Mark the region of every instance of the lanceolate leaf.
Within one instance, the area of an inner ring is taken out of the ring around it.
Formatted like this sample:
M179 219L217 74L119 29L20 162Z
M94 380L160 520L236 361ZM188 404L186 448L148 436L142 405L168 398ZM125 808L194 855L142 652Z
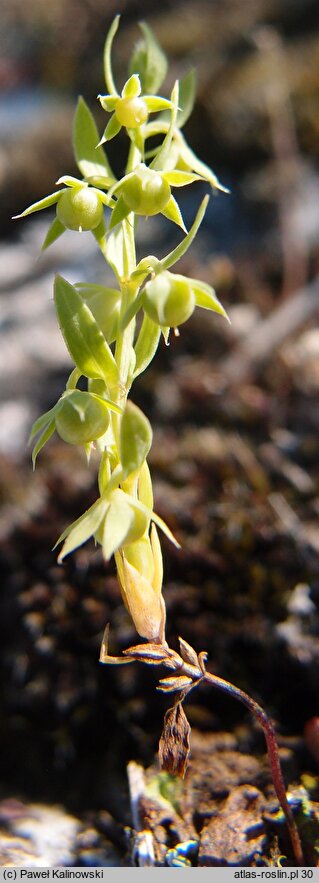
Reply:
M205 196L198 210L193 224L188 233L179 245L162 260L158 262L158 266L153 268L156 274L170 268L172 266L184 255L192 243L196 235L198 229L203 219L209 199L209 197Z
M192 69L180 80L179 89L179 108L177 116L177 124L179 128L183 127L192 113L196 94L196 73L194 69Z
M189 278L189 281L194 292L197 306L219 313L221 315L229 321L228 316L224 308L218 299L213 288L207 284L198 280Z
M119 498L114 497L107 513L104 524L102 545L104 560L109 560L116 550L121 547L134 521L134 510Z
M64 544L57 560L61 562L66 555L73 551L84 543L96 533L107 511L108 504L105 500L99 499L78 519L66 528L55 544L54 548L65 539Z
M54 420L51 420L42 433L35 445L32 452L32 457L33 469L35 468L37 456L43 447L55 431L55 424Z
M84 376L91 378L103 378L107 386L115 386L118 380L118 369L113 355L89 308L75 288L61 276L57 276L55 281L54 292L55 305L61 330L68 349L76 365Z
M47 233L41 249L43 251L48 247L62 235L65 230L64 226L57 217L55 217Z
M18 219L30 215L30 214L40 210L43 210L55 204L58 200L65 189L54 192L28 207L23 212L16 216L14 216L14 219Z
M140 27L143 33L143 39L138 42L132 56L130 64L130 73L138 73L140 77L143 93L157 93L159 90L165 78L167 70L167 60L151 29L145 22L141 22Z
M177 224L185 232L187 232L182 216L180 209L177 202L173 196L171 196L167 204L164 209L162 209L161 213L170 220Z
M173 137L177 114L179 95L179 85L177 80L171 94L172 106L171 117L169 127L161 146L150 166L153 170L161 170L165 169L165 164L169 157L172 139Z
M135 345L136 361L134 375L134 379L145 370L148 365L152 360L156 352L160 338L161 332L160 326L152 321L145 313L140 331Z
M117 92L113 78L111 59L111 52L113 41L118 29L120 19L120 15L116 15L110 28L107 36L104 48L104 72L106 84L109 93L117 95Z
M93 117L84 99L80 96L75 114L73 128L73 143L76 162L82 174L85 178L98 177L109 179L114 182L114 176L104 151L102 147L97 147L100 137Z

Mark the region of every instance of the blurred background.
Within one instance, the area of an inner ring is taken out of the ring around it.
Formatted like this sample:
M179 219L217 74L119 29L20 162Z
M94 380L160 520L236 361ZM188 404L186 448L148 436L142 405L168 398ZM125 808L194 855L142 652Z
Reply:
M318 621L318 441L319 333L318 329L319 195L319 20L317 0L164 0L156 10L151 0L49 0L0 0L0 497L0 558L2 573L2 651L1 804L4 830L16 833L28 800L58 802L77 817L65 854L80 863L121 861L127 848L122 826L129 823L124 762L134 756L144 764L153 763L165 703L154 692L154 679L140 669L98 670L99 646L105 622L111 620L116 653L136 638L120 602L112 567L106 567L94 547L81 549L64 568L57 568L52 546L64 526L96 498L95 477L80 454L52 440L32 475L26 443L32 421L59 397L71 366L52 309L52 279L57 271L73 281L110 279L90 234L66 234L39 258L38 254L50 220L49 211L18 222L10 218L52 190L61 174L77 174L71 147L72 120L78 93L85 95L102 133L106 119L95 97L104 90L102 56L105 35L115 14L121 12L121 26L114 44L114 71L119 90L125 81L128 59L139 36L138 21L147 20L171 62L164 92L168 94L175 80L195 66L198 77L197 103L184 131L191 146L232 192L213 194L200 235L178 269L214 285L231 318L232 326L198 311L167 350L163 345L153 365L132 396L147 412L156 428L151 456L158 510L177 534L185 550L178 554L165 544L169 630L175 647L178 633L200 650L207 649L217 673L235 681L267 704L288 740L285 750L292 779L316 764L303 739L303 725L318 713L319 660ZM243 713L216 696L213 713L210 698L201 693L190 708L191 723L207 736L229 726L239 746L252 750L257 737ZM180 240L178 229L155 217L139 228L139 252L161 254ZM194 186L180 198L186 225L190 225L205 188ZM110 160L120 175L126 148L124 137L109 146ZM75 833L89 811L93 834L74 843ZM197 736L194 769L202 746Z

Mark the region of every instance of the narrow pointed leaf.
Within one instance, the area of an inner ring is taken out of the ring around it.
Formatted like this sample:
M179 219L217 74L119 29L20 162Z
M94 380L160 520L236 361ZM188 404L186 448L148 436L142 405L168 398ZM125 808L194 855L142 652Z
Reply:
M44 413L35 420L32 426L29 437L29 444L33 439L46 425L50 423L53 417L55 408L51 408L51 409Z
M103 378L107 386L115 386L118 379L118 369L113 355L87 304L83 301L76 288L60 276L56 276L54 294L55 305L60 326L66 345L75 364L84 376L91 378Z
M159 150L151 164L150 167L155 170L161 170L165 169L165 164L169 157L172 140L176 123L179 95L179 85L177 80L171 94L172 107L170 123L167 132Z
M172 266L184 255L192 243L196 235L198 229L204 217L209 199L209 197L205 196L199 208L192 226L187 234L180 244L161 261L159 263L157 268L154 268L155 272L157 273L170 268Z
M55 423L53 419L46 427L38 440L35 445L32 452L32 457L33 469L35 468L37 456L43 447L55 431Z
M113 139L119 132L122 126L122 125L114 114L113 114L108 123L105 129L102 137L97 147L101 147L102 144Z
M100 138L96 124L92 114L84 99L81 96L78 101L73 124L73 143L75 158L78 166L83 176L87 178L100 176L114 181L114 176L104 151L102 147L97 147Z
M119 26L120 16L116 15L108 32L104 48L104 54L103 58L104 64L104 72L106 84L109 93L118 94L114 83L112 70L111 57L111 53L113 41L116 34Z
M156 112L164 110L172 110L172 101L161 97L156 95L151 95L147 96L143 95L143 99L147 107L150 112Z
M113 209L110 221L109 228L111 230L121 222L129 215L131 210L126 204L122 196L120 196L118 200L114 209Z
M132 55L129 68L130 72L139 74L141 81L143 93L157 93L161 86L165 78L167 70L167 62L166 57L150 27L145 22L141 22L139 25L144 37L138 42Z
M63 189L51 194L38 201L27 208L21 213L12 219L18 219L29 215L37 211L43 210L55 204L59 199L65 188Z
M160 326L145 314L143 320L139 334L135 345L136 361L134 375L134 379L145 370L152 360L157 350L160 338L161 332Z
M43 243L41 249L43 251L48 247L55 241L64 233L66 228L64 226L56 216L50 226Z
M124 315L122 319L120 325L120 329L122 333L127 326L132 320L135 316L140 308L142 304L143 298L143 290L140 290L134 301L133 300Z
M124 274L123 251L123 230L122 226L117 226L107 237L104 250L104 254L116 277L120 281Z
M161 213L167 218L175 223L186 233L187 232L182 216L179 206L172 194L167 204Z
M57 185L64 184L68 187L72 187L76 189L79 188L79 189L85 187L85 188L88 186L86 182L74 176L66 175L64 175L59 178L56 182Z
M230 192L228 188L221 184L213 171L205 163L200 160L183 139L180 145L180 156L187 166L197 173L210 183L211 187L226 193Z
M223 306L218 299L214 290L212 287L205 283L195 279L188 279L194 292L197 306L219 313L221 315L229 321L228 315Z
M183 127L189 118L192 112L196 95L196 73L194 69L192 69L180 80L179 89L179 108L177 116L177 124L179 128Z
M171 170L163 173L163 177L171 186L178 187L182 187L189 184L199 180L203 180L201 176L187 171L179 170Z
M59 563L70 553L83 544L95 534L99 527L105 515L106 507L105 501L100 499L85 513L73 525L69 531L58 558ZM62 536L58 542L61 542Z
M134 521L134 512L132 508L122 502L123 500L115 498L109 507L104 523L102 547L104 559L109 560L116 550L122 546L129 531Z

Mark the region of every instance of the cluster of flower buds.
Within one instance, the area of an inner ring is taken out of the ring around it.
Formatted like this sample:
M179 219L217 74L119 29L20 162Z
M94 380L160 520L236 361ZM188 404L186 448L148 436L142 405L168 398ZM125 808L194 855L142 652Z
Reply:
M120 21L116 16L105 42L104 65L107 94L98 96L101 106L110 116L102 136L98 132L94 119L84 100L80 98L76 109L73 131L74 152L81 178L65 175L57 182L59 189L27 208L19 218L55 206L57 211L42 245L45 249L67 230L91 231L114 275L114 287L108 287L86 281L73 284L60 276L56 277L54 291L56 313L64 340L74 366L65 389L55 406L36 421L30 435L34 440L33 461L55 430L69 444L83 446L89 459L93 447L99 458L99 495L95 503L64 531L58 542L63 543L59 561L90 538L100 544L106 561L114 554L123 600L140 635L155 643L164 643L165 609L162 593L163 570L161 550L155 524L178 546L168 527L154 511L152 486L146 459L153 439L148 418L128 398L132 383L153 359L162 335L167 343L170 328L177 328L188 320L197 306L227 316L211 286L198 280L187 278L171 270L191 245L205 213L208 197L204 198L188 233L174 191L203 180L215 189L225 190L211 170L194 155L180 132L192 109L195 92L195 79L192 71L176 84L168 98L159 94L166 72L166 59L147 25L141 24L142 39L133 51L127 80L120 93L114 83L111 59L112 43ZM135 229L140 217L147 218L159 213L183 229L184 237L174 250L160 260L151 254L135 262ZM127 134L129 147L126 167L121 178L115 177L103 145L118 135L122 128Z

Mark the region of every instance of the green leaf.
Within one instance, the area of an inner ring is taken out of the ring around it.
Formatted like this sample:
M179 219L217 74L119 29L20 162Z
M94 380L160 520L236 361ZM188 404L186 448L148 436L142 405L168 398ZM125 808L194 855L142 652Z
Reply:
M119 282L124 274L123 252L124 254L123 245L123 241L124 235L122 226L118 226L107 236L104 252L105 256Z
M120 325L120 329L122 333L129 323L130 323L137 313L141 306L143 301L143 290L140 290L136 298L132 301L121 320Z
M135 520L135 514L133 508L126 504L124 499L115 493L113 497L106 516L104 524L102 544L103 556L105 560L109 560L116 550L122 546Z
M149 421L140 409L133 403L133 402L128 401L122 416L120 434L120 443L119 448L120 458L125 475L129 475L139 469L145 460L152 444L152 429Z
M133 74L126 82L123 88L122 93L122 98L129 99L137 97L141 94L141 84L139 76L137 74Z
M229 321L230 321L226 311L218 299L213 288L206 283L190 278L189 282L195 295L196 303L199 306L205 309L217 312Z
M152 360L156 352L160 338L161 332L160 326L153 322L145 313L139 334L135 345L136 363L134 374L134 379L145 370Z
M102 137L97 147L99 147L104 143L113 139L119 132L122 127L122 125L114 114L113 114L110 119L105 129Z
M55 422L53 419L46 427L43 432L40 436L33 449L32 453L32 457L33 469L35 469L36 461L38 455L41 450L46 443L55 431Z
M89 108L84 99L81 96L78 101L73 124L73 145L76 162L84 178L99 177L105 178L114 182L114 176L104 151L102 147L96 147L100 139L96 124Z
M192 112L196 95L196 71L192 69L180 80L179 97L179 108L177 116L177 124L179 128L182 128L186 123Z
M62 549L58 557L58 562L61 563L64 558L70 553L83 544L96 533L106 513L109 504L104 499L99 499L78 519L65 529L55 544L54 549L58 545L65 539Z
M209 199L209 197L205 196L199 208L192 226L187 234L180 244L161 261L159 262L157 267L153 267L156 274L163 270L168 269L176 263L186 252L192 243L196 235L205 213Z
M72 187L76 189L87 188L88 184L84 181L74 176L68 175L63 175L58 179L56 183L57 185L64 184L68 187Z
M47 196L28 207L23 212L18 215L13 217L13 219L18 219L29 215L37 211L43 210L55 204L59 199L61 195L65 190L66 188L55 192Z
M161 214L178 225L183 231L187 233L187 232L182 216L179 206L172 194L169 200L164 209L162 209Z
M137 43L132 55L129 67L130 73L138 73L141 79L142 89L143 93L157 93L161 86L165 78L167 70L167 60L156 38L151 29L145 22L141 22L139 25L143 33L143 38Z
M204 180L201 176L187 171L177 170L170 171L166 171L161 175L171 186L178 187L182 187L189 184L199 180Z
M122 196L120 196L117 201L115 207L112 212L109 226L109 230L111 230L126 218L130 214L131 210L127 205L124 200Z
M212 188L217 189L227 194L231 191L220 183L214 172L203 162L202 162L190 148L180 132L179 152L181 158L190 169L197 173L210 184Z
M113 355L88 306L83 301L76 288L60 276L56 276L54 291L54 297L57 314L62 333L67 347L76 365L84 376L91 378L103 378L107 386L115 386L118 381L118 369Z
M66 228L64 226L57 217L55 217L49 228L41 248L41 251L43 251L48 247L55 241L64 233Z
M46 426L50 423L54 415L55 407L55 406L46 412L45 412L35 420L32 426L29 437L28 443L30 443L37 434Z
M179 97L179 83L176 81L171 94L172 107L170 123L167 132L158 152L150 165L150 168L161 171L165 168L165 164L169 157L173 135L176 123Z
M112 44L115 36L119 27L120 15L116 15L108 32L107 37L105 42L103 59L104 63L104 72L106 84L109 93L116 95L118 94L115 85L113 77L111 60L111 56Z
M143 99L150 113L151 112L158 112L164 110L172 110L172 104L171 100L167 99L157 96L149 95L151 96L143 96Z

